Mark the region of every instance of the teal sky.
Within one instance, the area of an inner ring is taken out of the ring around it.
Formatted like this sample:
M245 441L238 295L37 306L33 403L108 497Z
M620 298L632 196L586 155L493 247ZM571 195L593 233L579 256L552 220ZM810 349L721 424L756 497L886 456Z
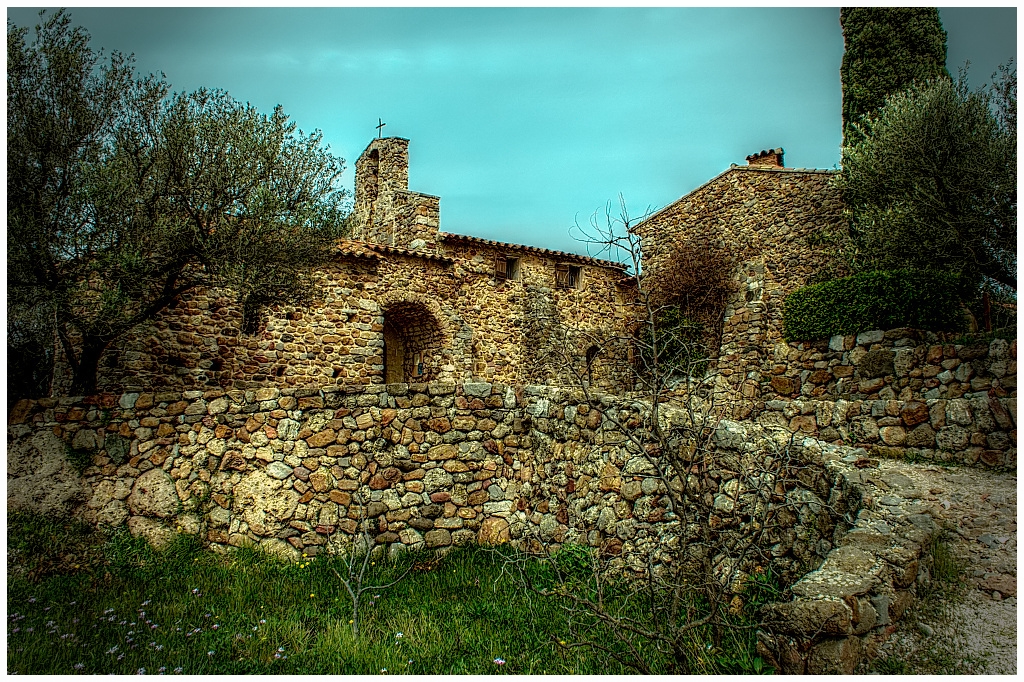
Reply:
M587 250L569 236L569 227L622 193L633 215L664 206L755 151L783 146L787 167L833 168L839 161L841 92L839 72L843 46L837 7L827 8L472 9L384 8L159 8L72 8L72 19L90 31L93 46L135 54L140 72L163 71L175 91L218 87L268 113L279 103L302 130L321 129L333 152L346 160L346 184L351 190L353 163L372 137L379 117L387 123L384 134L410 138L410 189L440 196L442 230L578 252ZM952 73L969 58L973 84L984 83L998 64L1016 56L1016 7L992 9L941 8L940 12L949 37L948 67ZM8 7L8 19L21 27L37 24L37 9Z

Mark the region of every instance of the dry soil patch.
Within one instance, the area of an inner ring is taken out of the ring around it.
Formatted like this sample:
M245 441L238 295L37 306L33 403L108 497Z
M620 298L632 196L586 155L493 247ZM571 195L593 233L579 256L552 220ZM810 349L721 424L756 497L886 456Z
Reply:
M883 461L880 466L880 476L904 487L898 492L908 497L917 497L930 508L939 524L946 529L945 544L960 570L960 584L940 586L935 594L910 615L882 648L872 670L879 672L897 672L901 661L906 673L929 674L941 673L1016 674L1017 641L1016 567L1017 542L1016 525L1016 473Z

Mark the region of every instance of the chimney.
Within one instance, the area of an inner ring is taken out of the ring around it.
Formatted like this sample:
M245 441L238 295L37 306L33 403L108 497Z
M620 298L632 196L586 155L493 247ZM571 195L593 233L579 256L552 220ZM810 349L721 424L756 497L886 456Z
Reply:
M761 152L750 155L746 157L748 166L769 167L776 167L780 168L784 167L783 159L784 151L781 147L776 149L762 150Z

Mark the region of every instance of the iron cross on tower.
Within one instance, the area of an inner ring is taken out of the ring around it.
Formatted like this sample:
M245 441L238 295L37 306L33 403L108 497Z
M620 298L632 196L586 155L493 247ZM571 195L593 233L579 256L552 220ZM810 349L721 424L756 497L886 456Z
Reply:
M381 138L382 129L386 124L380 118L378 119L379 123L376 127L378 131L378 138Z

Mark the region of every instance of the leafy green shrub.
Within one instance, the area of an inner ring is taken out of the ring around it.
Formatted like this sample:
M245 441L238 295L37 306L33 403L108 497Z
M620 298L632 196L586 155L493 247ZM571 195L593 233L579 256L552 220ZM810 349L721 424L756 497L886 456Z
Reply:
M936 271L902 269L896 270L863 272L847 277L801 288L787 296L784 302L784 333L787 341L819 339L839 334L850 334L868 330L907 327L936 331L957 331L963 329L965 324L962 305L966 292L961 279L954 275Z

